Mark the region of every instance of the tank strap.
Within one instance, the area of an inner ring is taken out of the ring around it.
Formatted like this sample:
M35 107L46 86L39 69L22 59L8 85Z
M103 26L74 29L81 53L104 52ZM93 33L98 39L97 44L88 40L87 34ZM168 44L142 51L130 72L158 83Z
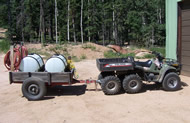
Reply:
M37 61L39 67L40 69L40 64L38 60L35 58L31 56L27 56L27 57L31 57L32 58L36 61Z

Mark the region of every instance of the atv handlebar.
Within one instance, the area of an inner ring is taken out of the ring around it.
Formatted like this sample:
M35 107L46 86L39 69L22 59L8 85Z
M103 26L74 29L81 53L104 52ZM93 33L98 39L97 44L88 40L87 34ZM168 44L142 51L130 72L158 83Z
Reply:
M153 51L152 54L153 54L157 57L160 62L164 59L165 59L161 54L155 51Z

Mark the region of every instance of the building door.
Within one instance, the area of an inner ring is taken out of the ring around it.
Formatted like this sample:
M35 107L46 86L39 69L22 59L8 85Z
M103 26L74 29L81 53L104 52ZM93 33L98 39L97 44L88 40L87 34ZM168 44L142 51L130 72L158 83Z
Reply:
M183 75L190 76L190 1L188 0L181 2L180 5L180 14L181 18L180 21L181 25L180 23L181 28L179 28L180 32L181 32L180 37L180 52L181 56L180 57L180 61L182 65L182 69L181 74Z

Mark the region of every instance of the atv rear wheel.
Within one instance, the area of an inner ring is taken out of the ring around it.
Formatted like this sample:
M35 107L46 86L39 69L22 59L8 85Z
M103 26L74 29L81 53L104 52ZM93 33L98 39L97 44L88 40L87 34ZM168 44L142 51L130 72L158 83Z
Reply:
M142 82L138 76L136 75L128 75L128 77L127 75L123 81L123 87L125 91L125 92L130 93L137 93L141 90L142 86Z
M181 81L179 75L173 72L168 74L167 74L164 79L162 85L164 89L164 90L169 91L176 91L180 89L181 87Z
M107 95L114 95L119 93L121 89L121 83L119 79L120 78L118 78L114 76L108 76L103 79L102 80L101 87L103 92Z

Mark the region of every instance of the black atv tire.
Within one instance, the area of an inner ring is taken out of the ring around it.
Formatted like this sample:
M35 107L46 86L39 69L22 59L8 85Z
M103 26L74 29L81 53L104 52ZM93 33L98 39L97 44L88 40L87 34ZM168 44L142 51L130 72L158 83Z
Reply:
M179 75L177 73L171 72L173 73L168 73L165 77L162 83L162 86L165 91L176 91L180 89L181 87L181 81Z
M45 83L40 79L38 78L32 77L27 79L23 82L22 87L22 92L24 96L25 97L29 100L33 101L42 99L46 94L46 90L47 91Z
M112 76L113 75L114 77L114 73L112 72L103 72L98 75L98 80L102 80L103 79L107 76ZM101 86L101 83L98 84Z
M114 76L116 74L113 72L101 72L98 76L98 80L104 79L105 77L110 76Z
M98 76L98 80L99 80L103 79L103 75L100 73Z
M138 76L136 75L128 75L128 77L127 75L123 81L123 90L124 88L125 92L130 93L136 93L140 92L140 91L142 87L142 82Z
M114 95L119 93L121 89L121 81L119 80L120 79L114 76L109 76L105 77L103 80L102 78L102 82L101 86L102 90L104 93L104 94L109 95Z

